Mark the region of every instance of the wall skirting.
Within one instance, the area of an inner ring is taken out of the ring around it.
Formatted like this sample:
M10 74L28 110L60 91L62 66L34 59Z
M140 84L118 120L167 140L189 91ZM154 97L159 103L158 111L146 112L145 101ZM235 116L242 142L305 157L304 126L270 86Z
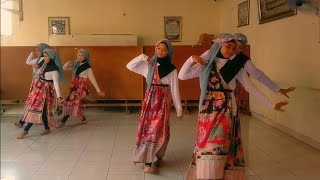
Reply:
M318 142L308 137L304 136L304 135L293 130L276 122L272 121L272 120L265 117L257 113L253 112L252 111L252 116L275 128L276 128L289 135L292 136L297 139L319 150L320 150L320 142Z

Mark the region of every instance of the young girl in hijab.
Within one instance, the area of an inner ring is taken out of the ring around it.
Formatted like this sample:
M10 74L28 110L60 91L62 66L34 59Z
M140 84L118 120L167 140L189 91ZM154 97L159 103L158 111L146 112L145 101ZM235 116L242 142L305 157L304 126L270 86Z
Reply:
M68 96L63 104L63 119L57 127L60 128L64 126L66 122L70 115L76 116L80 119L80 124L85 124L87 123L86 119L84 115L86 108L86 102L89 96L89 81L91 81L97 92L101 96L105 96L105 92L101 91L97 83L90 64L90 56L88 51L84 49L79 49L77 55L77 60L73 63L69 60L63 67L64 70L73 70L71 87L70 92Z
M247 37L243 34L239 33L233 34L237 44L237 46L236 55L231 59L233 60L229 62L239 67L242 67L253 77L259 81L275 93L280 93L289 98L288 93L295 90L295 87L293 86L286 89L281 88L275 83L264 73L254 65L250 60L251 59L242 53L245 49L247 45ZM243 87L242 85L237 83L237 87L235 91L237 101L237 105L239 105L241 100L241 92L243 92Z
M153 161L157 156L157 160L153 165L157 167L159 166L165 154L170 136L170 130L169 125L171 101L172 98L177 114L178 119L182 117L182 108L181 104L177 74L177 69L171 62L173 51L171 43L165 39L160 41L156 44L154 56L150 58L144 54L139 55L127 64L128 69L145 77L147 82L147 89L143 103L140 118L140 122L136 139L136 145L133 159L134 163L145 163L144 172L149 173L155 172L152 166Z
M45 130L39 135L45 135L50 133L50 127L54 127L56 122L53 116L52 107L55 99L54 96L54 91L60 103L62 100L59 85L59 81L65 82L65 78L61 66L59 54L54 51L50 49L46 49L43 51L44 55L44 65L38 69L37 76L37 80L34 85L34 90L30 93L28 98L26 102L26 108L24 116L22 120L23 121L28 123L24 130L18 138L18 139L22 139L28 134L29 130L33 124L44 124Z
M33 52L31 52L26 61L27 66L28 65L31 65L33 69L32 76L32 80L31 85L29 91L29 93L27 97L27 102L28 100L32 94L31 92L34 90L34 85L35 85L37 80L37 76L36 74L39 68L41 68L44 64L43 50L50 48L48 47L50 46L44 43L39 43L41 44L36 45L36 49L35 53ZM22 118L19 122L15 122L14 125L19 128L22 128L25 123Z
M267 99L254 85L250 80L246 72L242 67L233 77L229 74L222 74L223 71L230 73L230 67L226 66L229 58L235 54L237 45L231 34L221 34L211 47L207 55L195 56L191 56L184 64L179 73L179 78L183 80L199 77L200 81L201 92L199 104L199 111L196 144L191 165L186 179L212 179L243 180L245 177L245 167L240 127L240 120L236 117L237 109L233 92L237 80L245 87L248 92L256 97L271 109L279 110L288 102L282 102L274 104Z

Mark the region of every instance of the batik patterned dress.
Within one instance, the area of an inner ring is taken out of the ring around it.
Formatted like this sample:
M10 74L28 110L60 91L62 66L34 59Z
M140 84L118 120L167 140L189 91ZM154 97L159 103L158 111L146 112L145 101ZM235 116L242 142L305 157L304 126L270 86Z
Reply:
M32 85L32 90L29 94L26 103L25 112L24 116L22 120L29 123L41 124L43 123L42 116L42 115L44 108L47 108L46 112L47 114L48 122L50 127L55 127L56 125L56 119L54 119L52 109L55 100L54 95L55 92L54 87L53 80L46 80L44 74L44 72L45 68L43 68L39 70L39 74L40 78L35 81L33 87Z
M169 122L170 116L171 96L170 89L168 84L162 84L158 73L158 69L156 67L151 87L146 91L145 96L142 107L142 111L140 117L140 123L138 128L138 132L136 138L136 145L135 149L134 162L152 162L155 157L162 158L165 154L166 149L169 141L170 135Z
M209 78L206 98L199 111L196 144L193 156L193 161L189 170L187 179L226 179L241 180L245 178L244 165L244 156L241 138L240 121L232 115L232 104L231 95L232 91L224 81L215 65L213 66Z

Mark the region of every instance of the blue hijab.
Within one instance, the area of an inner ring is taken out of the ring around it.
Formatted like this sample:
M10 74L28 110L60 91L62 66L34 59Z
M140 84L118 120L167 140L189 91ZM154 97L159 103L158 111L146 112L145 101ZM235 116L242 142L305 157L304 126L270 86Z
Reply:
M43 52L45 49L49 49L50 48L48 44L42 43L40 43L36 45L36 48L39 49L39 50L42 54L40 55L43 56ZM40 59L39 57L38 61Z
M234 36L235 40L239 41L245 46L246 46L248 41L247 42L247 38L244 34L238 33L234 34Z
M152 83L155 67L156 67L158 62L157 63L158 56L157 58L156 51L151 59L150 65L148 71L147 77L146 80L148 86L148 90L150 88ZM160 43L165 43L168 49L168 54L166 58L171 63L173 53L173 49L172 45L170 41L166 39L164 39L159 41L158 41L157 45L156 43L155 51L157 47Z
M50 49L46 49L42 52L45 53L50 57L50 61L54 61L55 65L58 67L59 77L60 82L64 83L66 82L66 78L65 77L64 72L61 65L60 58L59 54L55 51Z
M41 55L42 56L37 58L37 65L39 62L41 57L42 57L43 57L43 52L45 49L49 49L50 48L48 44L42 43L40 43L36 45L36 47L41 53ZM35 74L32 70L32 76L36 75ZM44 62L41 67L38 67L39 69L44 66Z
M85 62L89 64L90 66L90 61L91 61L89 52L87 50L83 49L79 49L78 52L79 53L83 54L85 58ZM74 67L72 75L72 80L74 80L77 70L80 65L80 63L79 59L76 59L74 63Z
M205 100L207 91L207 87L210 73L211 72L213 63L215 59L220 51L221 47L227 42L234 40L234 36L230 34L226 33L220 34L218 38L214 40L214 44L211 47L208 54L209 60L207 64L205 64L201 70L200 75L200 83L201 93L200 97L199 106L200 108L202 106L202 102Z

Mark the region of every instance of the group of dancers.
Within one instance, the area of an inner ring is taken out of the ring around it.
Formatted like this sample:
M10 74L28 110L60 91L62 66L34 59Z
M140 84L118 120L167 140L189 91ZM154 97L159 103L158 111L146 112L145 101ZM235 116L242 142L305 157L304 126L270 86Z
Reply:
M35 54L32 51L27 59L26 63L33 66L33 76L32 81L26 101L23 118L18 122L13 123L17 127L22 128L25 123L27 123L22 133L16 138L23 139L28 133L33 124L44 124L45 130L39 135L45 135L50 133L50 127L60 128L64 126L68 118L72 115L76 116L80 120L80 124L86 124L87 121L84 115L89 94L89 81L91 82L100 96L104 96L105 94L99 87L97 83L90 64L90 56L88 51L84 49L77 50L77 59L73 62L69 61L62 66L60 61L60 57L58 53L51 49L49 49L49 44L41 43L36 46ZM64 70L72 70L72 82L70 87L70 91L66 99L62 99L59 82L65 83ZM62 110L63 118L58 125L57 122L53 115L53 110L52 110L55 100L55 93L58 101L58 104L62 106Z
M197 132L194 151L187 177L188 180L207 179L245 180L245 165L239 118L236 100L235 90L237 83L241 84L250 95L254 96L269 108L279 111L283 111L282 107L289 103L285 101L273 103L251 82L248 73L254 78L261 82L275 93L280 93L288 97L288 93L295 90L295 86L283 90L251 62L249 57L245 56L242 52L246 47L247 39L245 35L238 33L234 35L223 33L215 39L210 49L199 56L195 55L190 56L179 71L172 63L173 47L170 41L166 39L160 40L155 47L155 52L152 57L142 54L136 57L127 64L128 69L145 77L147 84L147 89L144 96L136 140L133 163L144 163L144 173L154 173L157 167L161 166L170 138L170 119L171 101L173 102L178 118L182 119L183 115L179 89L179 80L186 80L199 77L201 92L199 102ZM24 117L13 125L22 128L25 123L27 124L18 139L24 138L33 124L43 124L45 128L41 135L50 134L50 127L62 128L71 114L77 116L82 124L86 124L87 120L84 115L89 93L89 81L91 82L100 96L104 96L97 83L90 64L89 52L84 49L79 50L75 62L69 61L61 67L59 54L50 49L47 44L42 43L36 46L36 54L31 53L27 60L27 64L32 65L34 74L26 103ZM64 70L73 70L72 81L67 98L62 99L58 82L65 82ZM63 118L58 124L53 117L52 108L55 100L54 93L56 95L58 102L62 107Z

